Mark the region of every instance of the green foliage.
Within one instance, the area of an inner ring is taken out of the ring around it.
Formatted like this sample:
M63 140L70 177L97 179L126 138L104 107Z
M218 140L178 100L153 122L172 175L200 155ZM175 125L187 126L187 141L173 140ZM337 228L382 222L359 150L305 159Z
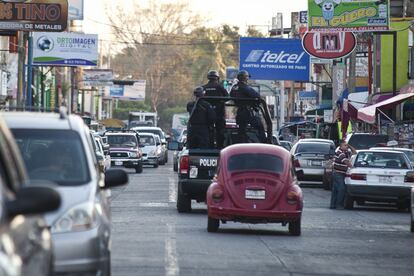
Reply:
M183 106L176 106L176 107L164 109L159 112L158 116L160 117L159 124L160 127L165 129L169 129L171 128L172 120L173 115L179 113L183 113L187 112L185 107Z

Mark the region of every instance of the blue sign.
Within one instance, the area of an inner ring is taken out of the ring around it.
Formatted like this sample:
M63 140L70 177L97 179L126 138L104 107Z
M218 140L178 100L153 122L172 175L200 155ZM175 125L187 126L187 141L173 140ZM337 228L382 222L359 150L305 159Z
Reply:
M304 50L300 39L266 38L242 38L240 40L240 70L247 70L250 74L252 79L261 80L281 80L304 81L309 81L310 71L310 57Z
M124 96L124 86L122 85L115 85L110 87L110 97L115 97L113 98L122 97Z
M299 20L299 21L301 24L305 24L308 23L308 11L300 11Z

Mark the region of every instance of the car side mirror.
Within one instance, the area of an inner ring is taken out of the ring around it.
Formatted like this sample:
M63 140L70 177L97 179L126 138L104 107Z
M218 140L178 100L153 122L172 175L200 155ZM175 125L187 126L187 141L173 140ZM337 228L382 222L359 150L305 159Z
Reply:
M157 146L160 146L162 144L160 143L156 143Z
M53 188L36 186L37 187L23 187L19 189L14 200L9 201L5 203L7 213L10 217L14 217L18 215L25 215L42 214L47 212L51 212L56 210L60 207L61 203L61 198L59 193L55 190Z
M111 169L105 172L105 189L115 187L122 186L128 183L128 176L124 170L120 169Z

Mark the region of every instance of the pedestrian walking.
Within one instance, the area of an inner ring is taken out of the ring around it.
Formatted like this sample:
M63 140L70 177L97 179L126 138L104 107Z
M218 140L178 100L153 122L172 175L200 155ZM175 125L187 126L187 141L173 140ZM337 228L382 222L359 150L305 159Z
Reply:
M330 209L344 209L344 202L346 190L346 187L344 182L346 173L348 169L351 165L350 160L352 154L357 154L354 148L346 143L345 141L341 141L339 148L336 150L334 158L333 167L333 186L332 190L331 197Z

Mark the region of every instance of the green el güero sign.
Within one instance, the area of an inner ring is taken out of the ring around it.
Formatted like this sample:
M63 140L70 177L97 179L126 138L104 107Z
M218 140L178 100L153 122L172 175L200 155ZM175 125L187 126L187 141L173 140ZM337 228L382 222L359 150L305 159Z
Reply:
M354 32L383 31L389 30L389 16L390 12L389 5L389 0L313 0L308 0L308 31L329 32L345 31Z

